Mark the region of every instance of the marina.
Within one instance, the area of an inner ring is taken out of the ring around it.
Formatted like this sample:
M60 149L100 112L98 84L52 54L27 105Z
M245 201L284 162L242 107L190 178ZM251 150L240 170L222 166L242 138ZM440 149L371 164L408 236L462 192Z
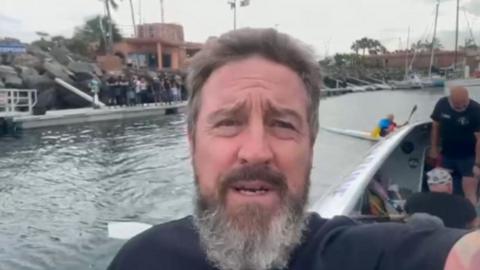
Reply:
M45 0L39 5L23 0L4 0L0 14L0 210L0 270L118 270L187 269L256 270L277 269L306 270L315 268L381 270L414 268L458 270L452 264L468 264L474 270L480 251L472 242L479 239L480 217L479 108L480 98L480 6L476 0L432 1L400 0L327 0L323 1L251 0L206 1L171 0Z
M44 128L26 129L20 138L3 137L0 141L1 150L0 167L1 189L3 193L2 207L3 211L0 227L0 241L10 247L0 254L0 262L7 269L59 269L84 269L87 264L90 269L103 270L124 240L108 238L108 224L114 222L136 222L155 224L183 216L191 212L193 191L184 115L180 114L130 119L122 121L87 123L62 127L56 126ZM428 120L431 109L443 92L436 89L387 91L356 93L324 99L320 107L320 122L322 126L333 126L358 130L370 130L383 112L392 112L400 119L407 118L413 105L418 104L418 109L411 122ZM334 134L321 130L316 144L310 201L314 204L328 190L341 183L341 179L359 163L372 145L371 142ZM376 100L374 107L371 100Z

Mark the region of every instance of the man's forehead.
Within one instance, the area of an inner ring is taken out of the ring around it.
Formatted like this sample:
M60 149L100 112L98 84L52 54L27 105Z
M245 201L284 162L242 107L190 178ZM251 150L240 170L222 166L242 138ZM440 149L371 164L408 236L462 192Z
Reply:
M286 106L301 106L303 109L308 101L304 83L298 75L288 67L259 57L251 57L246 59L241 60L230 63L214 71L203 87L202 92L202 100L209 103L220 103L224 105L236 103L240 99L244 99L252 95L259 93L274 101L271 103Z
M263 112L265 116L283 116L292 117L300 121L302 118L301 114L295 110L275 103L270 100L262 100L261 105ZM220 115L229 114L227 115L236 114L242 114L247 115L252 108L252 104L247 100L238 100L235 102L231 103L214 110L210 113L211 117L215 117Z

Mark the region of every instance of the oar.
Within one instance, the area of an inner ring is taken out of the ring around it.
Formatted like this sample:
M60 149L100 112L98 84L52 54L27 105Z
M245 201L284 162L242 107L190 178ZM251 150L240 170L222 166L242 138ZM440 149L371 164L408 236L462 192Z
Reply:
M416 111L417 109L417 105L414 105L411 111L407 121L406 122L406 123L410 122L411 119L413 115Z
M146 230L153 226L152 225L144 223L134 222L109 222L108 225L108 237L118 239L129 239Z

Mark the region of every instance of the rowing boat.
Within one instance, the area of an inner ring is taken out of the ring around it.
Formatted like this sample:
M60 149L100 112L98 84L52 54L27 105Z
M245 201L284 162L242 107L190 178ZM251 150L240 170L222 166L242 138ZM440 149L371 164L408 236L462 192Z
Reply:
M406 126L387 137L374 144L363 160L352 173L331 189L316 202L312 206L311 210L317 212L323 217L328 218L338 215L357 216L365 215L362 211L362 207L365 203L366 193L374 180L380 183L387 191L389 187L396 187L400 192L403 198L409 197L408 195L422 190L423 177L425 168L425 159L428 152L430 141L430 136L431 122L423 122Z

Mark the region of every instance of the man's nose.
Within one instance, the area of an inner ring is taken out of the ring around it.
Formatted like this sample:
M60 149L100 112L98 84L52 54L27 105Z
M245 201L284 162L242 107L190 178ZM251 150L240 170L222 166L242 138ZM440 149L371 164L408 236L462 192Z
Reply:
M268 164L272 161L273 157L273 152L271 146L271 142L268 137L268 134L261 120L256 123L251 124L247 130L245 135L242 140L240 150L239 148L238 156L240 163L245 164Z

